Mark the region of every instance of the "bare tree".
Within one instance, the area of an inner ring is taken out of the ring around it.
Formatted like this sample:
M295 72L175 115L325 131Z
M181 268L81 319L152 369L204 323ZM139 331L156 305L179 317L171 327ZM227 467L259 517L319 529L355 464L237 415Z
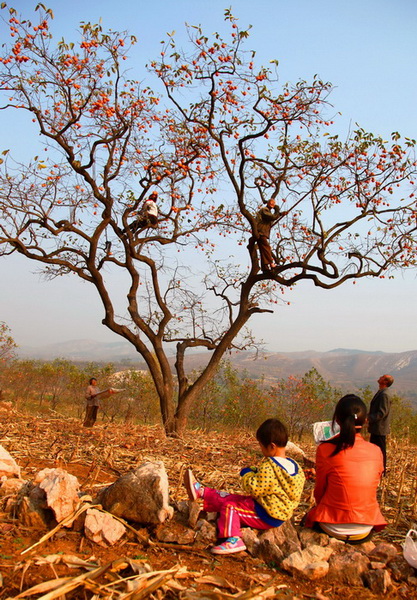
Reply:
M319 80L279 86L275 72L255 67L254 54L243 51L242 44L249 32L240 29L229 10L225 15L230 24L230 39L207 38L200 28L189 28L189 50L178 50L172 37L166 42L160 59L150 64L150 75L163 90L160 95L126 76L121 67L135 38L119 32L104 32L100 25L82 24L78 43L54 42L48 26L53 13L38 4L39 18L35 25L8 8L9 44L2 47L1 73L2 111L29 113L47 151L24 164L12 157L8 149L3 152L0 186L0 246L3 257L17 252L41 264L47 277L74 274L95 287L104 307L103 325L130 342L147 363L159 397L162 418L167 434L182 432L190 409L230 348L247 348L255 342L245 326L254 313L271 313L283 290L305 279L326 290L362 277L384 277L394 269L414 265L416 222L414 140L406 140L402 146L396 133L390 143L359 129L342 142L332 132L328 101L331 85ZM256 214L260 204L271 198L278 200L281 213L272 232L277 266L273 273L261 273L256 243L258 235ZM185 361L187 352L193 348L210 350L206 365L197 379L188 379ZM142 205L152 192L159 192L157 224L143 223ZM234 264L225 255L233 242L241 265ZM174 345L176 354L174 371L169 363L169 351Z

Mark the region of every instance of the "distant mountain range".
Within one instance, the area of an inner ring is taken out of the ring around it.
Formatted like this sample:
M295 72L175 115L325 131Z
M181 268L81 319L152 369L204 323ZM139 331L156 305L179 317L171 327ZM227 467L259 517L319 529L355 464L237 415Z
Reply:
M120 363L126 361L133 361L138 362L140 358L133 348L128 342L122 341L111 343L105 343L87 339L79 339L36 347L22 346L18 348L18 352L19 358L24 358L46 360L52 360L56 358L63 358L74 361L101 362L109 362Z
M417 350L398 353L373 352L339 348L326 352L307 351L286 353L278 352L269 352L255 359L253 354L247 352L235 353L225 356L238 370L244 371L253 378L264 378L267 383L271 383L275 380L290 375L303 375L312 368L316 368L323 378L343 390L347 390L369 385L375 390L377 386L376 382L380 375L386 373L392 374L395 378L394 391L409 399L417 406ZM91 340L75 340L39 347L19 347L19 358L50 360L57 358L64 358L76 362L111 362L116 365L131 366L135 368L145 368L142 359L127 342L103 343ZM200 368L207 362L210 353L190 353L187 360L187 368L191 370Z

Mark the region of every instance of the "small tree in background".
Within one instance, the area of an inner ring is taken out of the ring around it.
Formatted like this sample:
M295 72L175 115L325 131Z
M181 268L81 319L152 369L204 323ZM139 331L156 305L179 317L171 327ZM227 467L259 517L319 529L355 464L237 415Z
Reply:
M230 361L223 361L217 373L205 387L198 401L193 407L190 414L190 419L194 427L201 427L208 430L220 427L244 429L255 429L263 421L274 414L269 392L262 379L256 380L248 376L246 372L239 372Z
M299 440L307 430L311 433L312 423L319 421L331 419L337 401L342 395L340 390L332 387L330 383L325 381L314 367L302 377L292 375L285 379L281 379L276 386L272 387L272 398L277 411L287 425L290 437L298 436Z
M188 49L179 49L170 35L158 59L149 64L151 73L164 90L162 97L126 74L122 68L135 37L83 22L78 42L54 41L49 28L52 12L39 4L36 24L8 9L6 24L10 35L0 57L1 108L13 118L17 111L29 114L44 149L26 163L4 148L0 176L0 252L4 257L17 252L42 266L47 277L73 274L95 288L104 308L103 325L132 344L145 361L153 379L166 432L172 434L183 431L189 411L219 367L222 358L230 348L249 348L255 341L245 328L254 313L271 313L284 291L303 280L327 290L364 277L387 277L393 270L414 266L416 222L414 141L394 133L390 142L358 128L342 141L333 133L328 101L331 85L318 79L280 85L272 60L270 68L256 66L254 53L242 49L247 33L228 10L224 15L231 29L227 39L205 35L200 27L190 27ZM261 272L255 243L258 233L255 215L261 203L272 197L281 200L285 215L276 226L272 241L278 266L272 275ZM133 228L144 201L153 190L159 193L159 214L157 228ZM195 348L210 350L206 366L194 380L186 370L186 353ZM170 348L175 348L175 374L169 361ZM223 239L227 237L232 258L228 258Z
M9 361L15 357L15 350L17 346L11 334L11 331L7 324L3 322L0 322L0 364Z
M102 401L102 407L105 414L110 416L112 420L116 418L124 420L126 422L138 422L144 424L152 424L158 422L158 398L153 381L148 372L128 369L113 374L109 379L110 388L111 387L121 390L121 392L110 396Z
M417 444L417 410L413 405L398 394L391 394L391 432L394 438L395 437L403 440L408 438L412 444Z
M0 384L4 392L6 399L13 401L17 409L32 412L45 412L52 410L67 416L81 416L85 408L85 391L91 373L97 377L102 385L106 386L113 370L113 365L101 365L91 364L84 368L65 359L57 359L53 361L29 360L20 360L16 359L2 366L0 370Z
M15 357L15 350L17 346L11 334L10 329L5 322L0 322L0 400L4 399L3 398L3 389L4 383L1 382L4 378L4 374L3 372L6 364Z

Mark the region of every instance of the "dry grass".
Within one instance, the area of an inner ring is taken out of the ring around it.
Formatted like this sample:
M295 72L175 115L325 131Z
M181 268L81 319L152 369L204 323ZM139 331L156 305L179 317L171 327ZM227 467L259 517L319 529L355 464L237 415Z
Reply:
M69 574L66 566L36 564L34 552L21 556L25 549L38 542L44 533L23 528L5 513L0 513L0 572L4 577L4 587L0 589L0 598L15 596L30 587L44 583L32 593L45 599L58 597L89 598L94 593L96 598L154 598L263 598L270 597L291 599L300 598L355 598L358 591L345 589L336 584L320 583L314 586L294 580L285 574L276 572L252 557L231 557L218 561L206 553L171 549L167 544L138 544L138 540L124 542L123 547L102 550L86 541L80 533L72 532L54 536L35 548L43 557L53 554L89 556L93 577L72 576L59 584L50 580L52 570L56 579ZM113 482L117 477L148 459L164 460L169 479L172 504L187 497L181 483L184 467L191 465L199 478L209 486L239 492L238 474L241 467L256 463L260 457L256 441L250 433L205 433L190 430L182 439L167 439L161 427L99 424L91 430L84 429L76 419L40 418L6 411L0 417L0 444L9 451L21 467L23 478L31 480L41 468L59 466L77 476L83 491L94 495L98 488ZM391 440L389 450L389 471L382 483L380 492L381 508L389 523L387 527L376 539L399 543L417 520L417 459L414 447L405 440ZM152 564L152 573L126 576L126 563L138 556ZM309 506L314 483L312 479L307 482L302 502L295 516L296 522ZM376 598L369 590L362 589L360 598ZM313 444L303 444L308 456L314 456ZM128 585L124 580L134 576L137 583ZM402 598L393 592L386 598ZM150 538L145 530L143 539ZM115 563L123 552L124 558Z

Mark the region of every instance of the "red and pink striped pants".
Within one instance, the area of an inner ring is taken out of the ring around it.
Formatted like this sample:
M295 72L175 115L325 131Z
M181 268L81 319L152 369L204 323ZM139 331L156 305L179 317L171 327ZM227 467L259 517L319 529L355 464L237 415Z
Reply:
M219 517L217 523L219 538L237 537L241 537L241 524L258 529L270 529L271 526L258 517L255 510L255 504L254 499L250 496L238 494L231 494L206 487L204 489L204 510L208 512L219 512Z

